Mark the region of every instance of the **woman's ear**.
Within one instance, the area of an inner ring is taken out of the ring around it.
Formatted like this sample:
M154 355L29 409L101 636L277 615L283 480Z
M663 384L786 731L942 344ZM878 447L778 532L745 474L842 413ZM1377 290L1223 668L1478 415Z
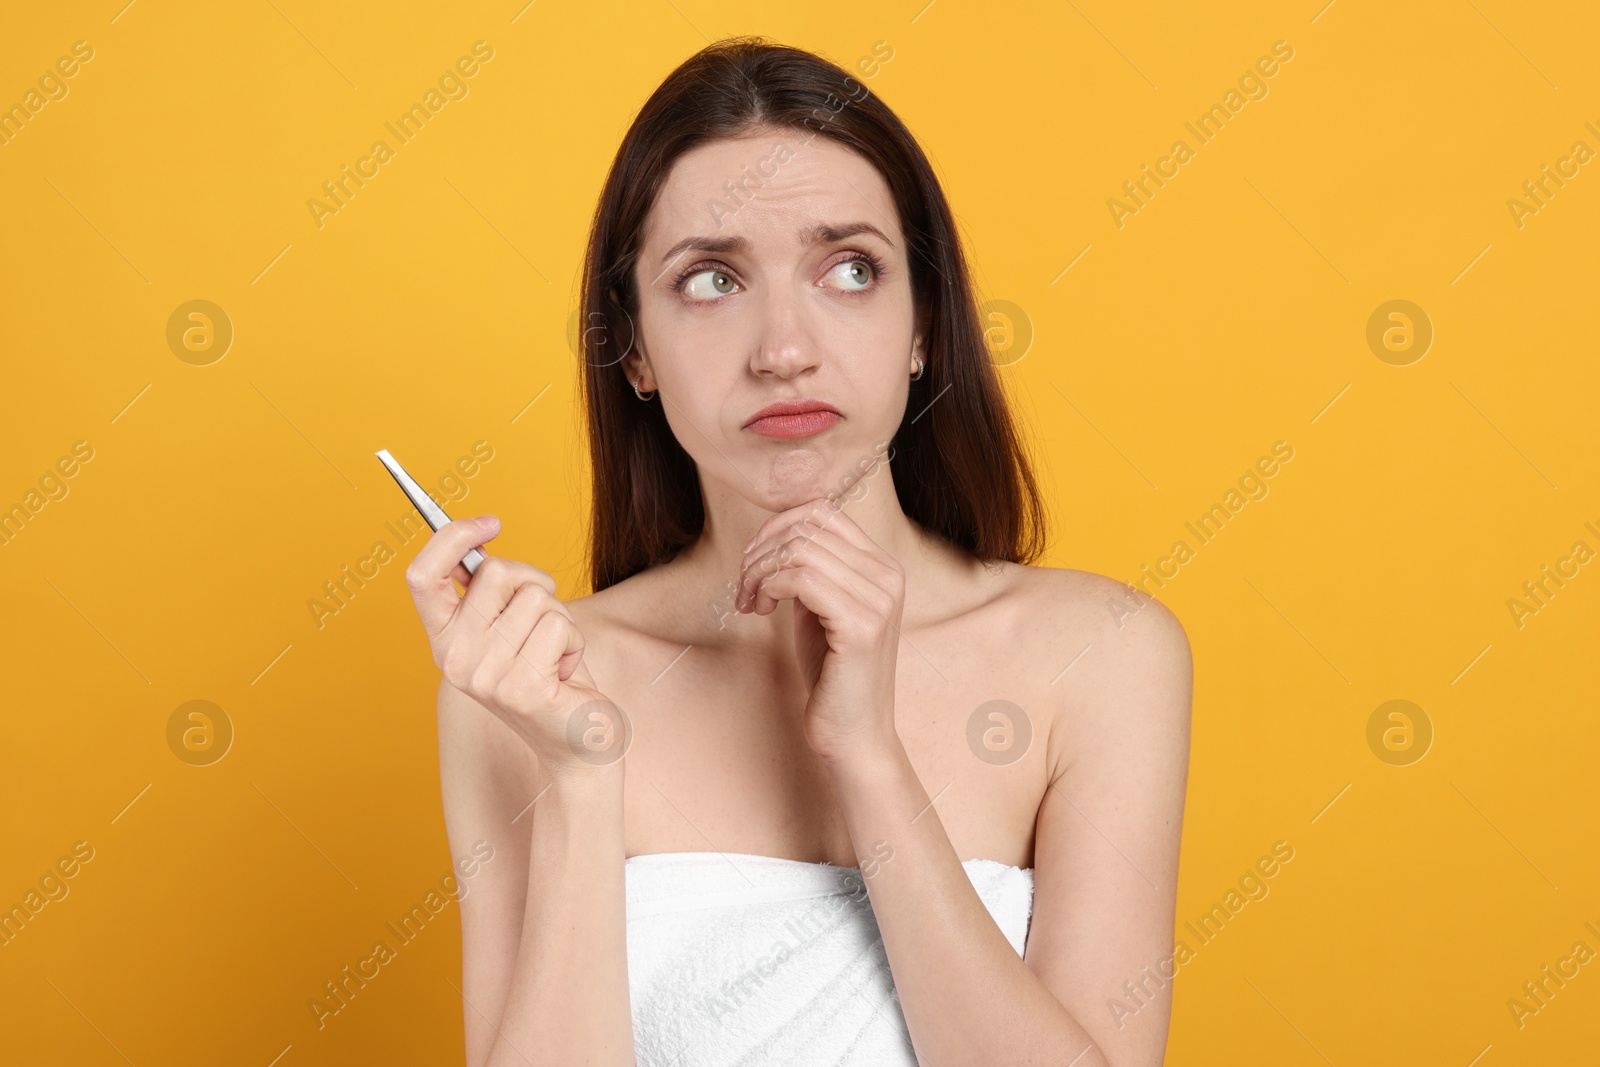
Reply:
M607 288L601 309L590 316L597 321L591 328L591 332L598 332L598 338L590 338L603 353L598 364L612 370L619 368L626 372L630 383L647 365L647 360L642 360L642 339L638 335L632 316L620 300L617 288L613 286Z
M656 387L644 350L640 341L621 362L621 369L630 388L642 373L644 379L639 385L638 389L648 392Z

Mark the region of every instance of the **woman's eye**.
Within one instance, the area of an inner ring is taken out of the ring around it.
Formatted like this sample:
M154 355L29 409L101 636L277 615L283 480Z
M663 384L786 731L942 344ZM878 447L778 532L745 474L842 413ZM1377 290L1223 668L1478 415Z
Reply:
M864 260L850 260L840 262L829 270L827 277L837 278L843 283L839 287L849 290L866 288L871 282L873 271L871 264Z
M718 270L705 270L697 273L686 279L683 288L693 299L708 300L731 292L736 284L726 272Z

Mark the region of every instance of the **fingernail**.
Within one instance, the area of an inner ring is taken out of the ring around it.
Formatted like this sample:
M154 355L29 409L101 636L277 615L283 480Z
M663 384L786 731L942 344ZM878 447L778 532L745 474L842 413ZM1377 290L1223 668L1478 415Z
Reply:
M477 522L485 532L492 532L498 529L500 524L498 518L492 515L486 515L477 517Z
M743 551L747 553L756 542L756 538L754 536L744 547Z

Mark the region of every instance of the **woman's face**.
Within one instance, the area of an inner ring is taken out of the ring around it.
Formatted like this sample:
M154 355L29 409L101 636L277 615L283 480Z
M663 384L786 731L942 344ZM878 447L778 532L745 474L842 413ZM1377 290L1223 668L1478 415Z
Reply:
M642 372L641 389L654 389L676 438L697 464L707 491L733 493L767 510L780 510L826 494L892 438L905 412L910 376L927 353L916 327L905 243L890 190L871 163L838 143L802 130L770 129L746 136L709 143L678 157L647 219L635 276L640 295L639 349L623 363L630 383ZM780 401L813 401L836 412L751 420L766 407Z

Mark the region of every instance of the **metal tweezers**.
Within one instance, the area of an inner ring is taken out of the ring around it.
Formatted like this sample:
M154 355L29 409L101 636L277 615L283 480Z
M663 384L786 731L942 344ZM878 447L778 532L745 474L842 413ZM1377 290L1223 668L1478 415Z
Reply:
M387 450L380 450L375 453L433 531L437 531L451 521L450 517L442 510ZM474 574L477 567L487 557L475 546L459 561L469 574Z

